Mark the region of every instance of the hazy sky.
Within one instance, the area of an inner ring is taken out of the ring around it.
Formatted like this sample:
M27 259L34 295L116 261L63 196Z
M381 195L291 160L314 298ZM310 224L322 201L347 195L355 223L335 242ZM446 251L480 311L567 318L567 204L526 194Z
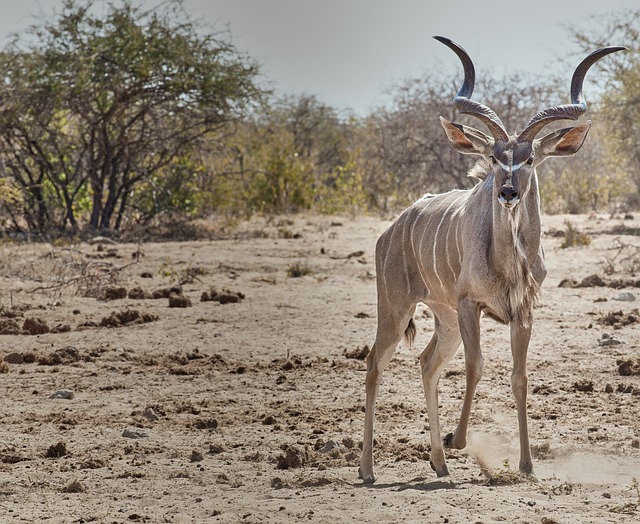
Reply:
M580 1L536 0L525 2L509 0L234 0L185 0L185 8L217 29L229 28L234 44L261 63L264 75L278 91L291 94L307 93L317 95L320 100L338 108L352 108L362 114L387 101L385 90L405 79L423 76L435 67L450 70L461 67L454 53L430 37L434 35L447 36L458 42L469 52L479 71L489 68L499 76L516 71L537 74L561 71L559 57L566 55L574 65L582 58L570 40L568 26L580 28L597 27L608 12L640 7L639 0L584 0ZM62 5L62 0L0 0L0 43L5 42L8 33L26 28L33 22L32 15L49 14ZM145 0L144 5L153 6L160 2ZM107 4L105 0L94 0L96 5ZM567 86L572 71L567 71ZM610 42L623 45L627 42Z

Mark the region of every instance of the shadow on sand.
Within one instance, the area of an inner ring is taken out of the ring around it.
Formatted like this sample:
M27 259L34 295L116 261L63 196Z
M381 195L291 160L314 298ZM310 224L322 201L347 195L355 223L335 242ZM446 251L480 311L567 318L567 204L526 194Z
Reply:
M405 482L379 483L369 484L357 483L353 483L353 486L357 488L376 489L390 489L398 491L414 490L428 492L443 490L452 490L459 489L459 485L451 481L446 481L438 480L427 482L427 477L417 477Z

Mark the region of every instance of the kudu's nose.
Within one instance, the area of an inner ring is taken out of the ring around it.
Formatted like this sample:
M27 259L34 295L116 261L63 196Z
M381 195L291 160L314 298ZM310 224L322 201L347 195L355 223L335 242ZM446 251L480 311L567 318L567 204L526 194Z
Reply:
M512 186L503 186L500 191L499 197L502 202L509 204L517 202L519 198L518 191Z

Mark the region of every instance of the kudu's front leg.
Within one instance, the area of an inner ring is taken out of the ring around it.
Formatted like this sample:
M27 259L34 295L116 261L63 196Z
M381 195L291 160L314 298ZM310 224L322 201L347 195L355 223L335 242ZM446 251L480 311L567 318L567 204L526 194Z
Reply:
M466 388L459 422L454 433L445 436L445 446L456 449L462 449L466 447L469 418L475 392L482 375L483 367L483 358L480 345L480 306L474 301L466 298L459 302L458 313L458 319L460 331L464 347L465 359Z
M511 346L513 358L513 369L511 379L512 388L515 399L517 410L519 431L520 447L520 451L519 470L523 473L532 474L533 470L528 431L527 398L528 381L526 364L528 348L531 335L531 326L525 327L514 322L511 325Z

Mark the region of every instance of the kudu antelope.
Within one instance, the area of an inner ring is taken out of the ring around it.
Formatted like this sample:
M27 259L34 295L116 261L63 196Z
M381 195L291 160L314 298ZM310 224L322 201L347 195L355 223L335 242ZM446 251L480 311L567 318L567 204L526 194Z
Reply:
M426 399L431 441L431 466L439 477L449 474L443 446L459 449L465 448L472 399L484 368L480 344L480 318L482 313L510 327L510 338L513 361L511 384L516 403L520 440L519 471L533 473L527 423L527 382L526 361L535 305L546 271L542 246L538 181L535 168L549 156L573 156L581 147L592 124L588 121L535 138L546 125L560 119L576 120L588 110L582 94L583 80L590 67L601 58L625 47L604 47L590 54L576 67L571 84L571 104L550 107L537 113L520 134L510 136L494 110L470 98L474 90L475 71L472 61L462 47L446 38L437 35L436 39L454 51L463 64L464 83L453 102L458 111L476 117L488 127L491 136L471 127L440 119L448 140L456 151L483 157L469 174L481 180L470 190L455 190L442 194L425 196L408 208L378 239L375 256L377 277L378 323L376 338L367 359L365 423L360 475L365 484L375 482L372 453L375 403L382 374L403 334L411 342L416 332L413 316L417 303L424 302L433 311L435 328L432 338L419 357ZM456 429L443 440L440 433L437 386L441 373L462 342L464 346L466 386L460 418Z

